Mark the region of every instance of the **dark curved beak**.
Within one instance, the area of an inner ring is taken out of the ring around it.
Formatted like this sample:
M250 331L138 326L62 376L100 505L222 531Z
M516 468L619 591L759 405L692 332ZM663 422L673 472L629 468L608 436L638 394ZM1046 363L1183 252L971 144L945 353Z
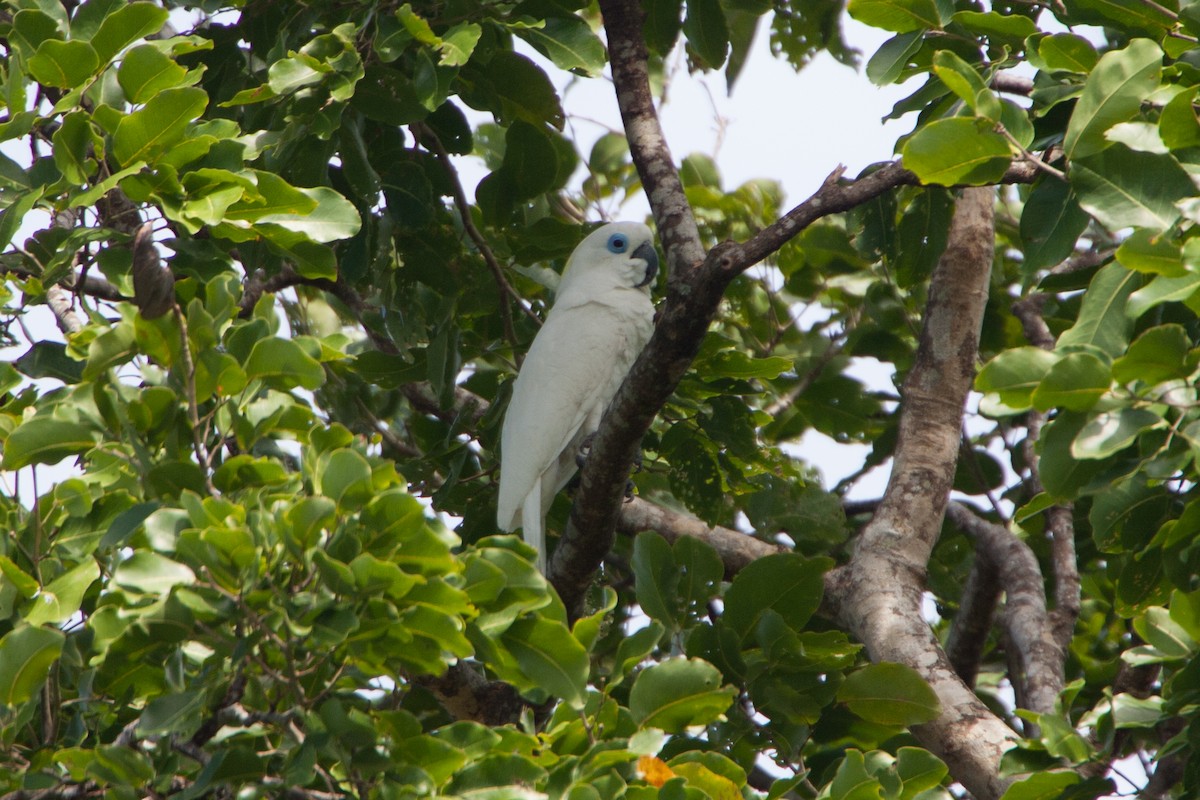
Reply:
M659 267L659 260L652 243L646 242L637 247L633 252L633 257L640 258L646 262L646 266L644 279L634 287L639 288L649 285L656 277Z

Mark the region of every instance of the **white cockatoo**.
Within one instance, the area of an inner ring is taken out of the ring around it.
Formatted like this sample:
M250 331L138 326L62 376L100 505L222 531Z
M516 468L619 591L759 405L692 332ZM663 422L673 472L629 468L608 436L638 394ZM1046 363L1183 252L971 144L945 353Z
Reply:
M580 446L596 429L622 382L652 332L654 311L649 290L659 267L651 230L641 223L622 222L605 225L588 235L571 254L546 321L536 336L520 369L503 423L501 441L501 468L497 514L498 527L508 532L523 527L524 539L537 549L539 570L546 571L545 515L554 498L576 472Z

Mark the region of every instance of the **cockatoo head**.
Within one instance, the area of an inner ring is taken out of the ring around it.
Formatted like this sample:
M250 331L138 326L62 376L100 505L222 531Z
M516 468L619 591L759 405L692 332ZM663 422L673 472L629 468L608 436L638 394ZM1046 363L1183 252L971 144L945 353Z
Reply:
M571 255L558 289L558 297L578 289L590 293L616 288L638 289L648 294L658 270L659 263L653 242L653 234L647 226L633 222L622 222L604 225L584 238Z

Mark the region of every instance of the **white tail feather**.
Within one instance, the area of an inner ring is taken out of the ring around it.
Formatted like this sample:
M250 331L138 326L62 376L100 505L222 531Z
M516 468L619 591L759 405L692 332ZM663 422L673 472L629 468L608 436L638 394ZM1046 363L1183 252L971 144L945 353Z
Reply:
M545 574L547 566L547 551L545 537L545 521L543 515L541 494L542 488L542 482L539 478L535 483L525 498L522 510L522 527L524 540L537 550L537 566L540 572Z

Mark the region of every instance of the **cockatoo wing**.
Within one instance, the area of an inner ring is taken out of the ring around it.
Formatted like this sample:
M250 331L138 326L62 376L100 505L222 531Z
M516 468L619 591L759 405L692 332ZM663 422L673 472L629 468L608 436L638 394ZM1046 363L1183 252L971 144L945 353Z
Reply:
M645 341L645 326L631 325L625 315L602 303L589 303L552 311L529 351L515 385L502 430L502 469L496 521L503 530L513 530L529 522L524 500L536 486L539 491L539 517L544 514L556 494L575 472L575 449L584 436L592 432Z

